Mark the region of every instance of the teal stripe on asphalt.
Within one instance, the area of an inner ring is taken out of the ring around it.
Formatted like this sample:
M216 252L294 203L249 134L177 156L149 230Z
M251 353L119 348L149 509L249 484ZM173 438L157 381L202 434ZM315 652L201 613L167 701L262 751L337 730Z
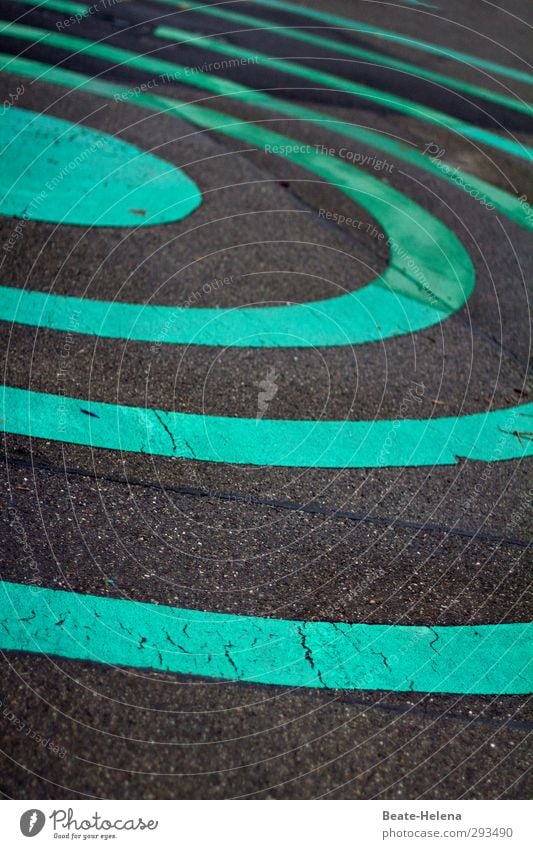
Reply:
M443 224L412 201L382 181L336 158L304 148L295 140L198 106L179 104L180 116L208 129L217 131L264 149L268 146L285 152L279 154L336 185L355 202L365 207L376 218L390 238L390 264L382 276L359 291L324 301L286 307L223 309L186 307L182 308L98 301L0 286L0 319L58 330L163 343L252 347L299 347L359 344L417 331L440 322L463 306L474 288L474 270L467 253L455 235ZM80 312L80 322L72 323L72 312Z
M194 6L194 12L205 14L236 23L241 23L255 30L278 33L284 38L296 40L348 56L405 72L419 79L426 79L448 88L463 92L470 96L489 101L533 117L533 106L520 100L455 78L449 75L433 71L422 66L400 60L392 56L355 46L330 38L310 33L306 29L280 25L263 18L227 10L218 5ZM159 0L165 5L183 9L183 0Z
M285 0L252 0L255 4L293 13L307 19L317 20L331 27L337 27L346 28L354 32L361 32L373 37L399 43L420 51L446 57L459 62L529 84L533 84L533 75L524 71L520 71L510 67L463 52L392 31L359 21L343 17L307 7L303 7Z
M206 91L251 104L262 109L315 123L397 158L415 166L473 195L484 205L495 207L499 212L527 229L533 229L533 209L528 203L440 159L433 158L387 136L331 117L325 113L285 101L204 72L195 72L191 69L165 60L137 55L128 51L103 44L93 44L85 40L30 27L8 24L0 21L3 36L45 43L63 50L70 49L98 57L110 62L169 77ZM64 87L81 88L107 98L120 97L152 112L179 110L179 101L138 92L117 84L108 83L60 68L51 67L33 60L1 54L2 70L31 77L38 73L38 78Z
M431 3L424 2L426 0L400 0L402 3L413 6L422 7L433 9L438 9L438 6Z
M70 15L85 15L89 7L87 5L76 2L72 2L72 0L10 0L10 2L19 5L30 7L29 11L35 11L43 9L56 11Z
M199 35L191 36L191 32L173 27L160 26L155 29L154 36L173 42L177 38L179 44L197 44L207 49L233 58L238 57L252 63L305 79L325 88L349 93L405 115L437 126L529 162L533 160L533 149L519 142L474 125L443 112L408 100L402 97L388 93L361 83L355 83L336 75L321 71L283 59L272 58L264 54L219 41L215 37Z
M200 205L201 195L195 183L179 168L118 138L69 121L12 106L5 112L0 123L0 215L72 225L111 227L149 226L182 220Z
M401 292L387 291L384 281L398 279L398 286L402 285L402 275L392 268L390 274L356 292L328 300L286 307L268 307L223 309L134 304L58 295L0 285L0 320L56 330L108 338L116 338L164 344L184 344L241 347L325 347L361 344L416 332L443 321L456 309L440 309L424 303L423 289L419 302ZM462 297L464 290L456 283L456 294ZM73 313L78 314L78 320L72 323Z
M202 415L98 402L4 386L0 388L1 412L0 430L15 434L106 449L223 463L289 467L324 468L370 468L451 465L465 459L493 462L532 456L531 420L533 416L533 403L516 407L471 415L424 419L328 421L240 418Z
M264 684L303 687L503 695L528 693L532 688L531 664L533 627L527 623L456 626L435 626L373 625L273 619L199 611L0 582L0 650L23 651L106 664Z
M390 264L381 276L359 291L327 300L292 306L225 309L163 306L98 301L0 286L0 320L108 337L167 343L257 347L299 347L359 344L417 331L442 321L463 306L474 288L474 270L467 253L455 235L443 224L412 201L383 182L335 158L312 151L301 152L297 141L200 107L180 105L181 117L260 147L270 146L285 151L286 158L326 179L374 215L390 238ZM73 328L72 316L73 311L80 312L80 319Z

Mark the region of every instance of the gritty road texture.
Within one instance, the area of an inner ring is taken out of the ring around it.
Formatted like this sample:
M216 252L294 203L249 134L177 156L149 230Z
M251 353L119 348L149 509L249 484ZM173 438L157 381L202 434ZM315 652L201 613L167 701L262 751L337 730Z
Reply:
M529 282L532 274L531 232L448 181L331 127L202 89L200 81L155 79L149 70L42 40L42 30L196 68L342 122L367 128L422 153L430 144L451 164L516 198L533 196L532 174L526 159L379 103L251 61L216 69L223 56L204 43L176 43L155 34L163 26L191 33L358 82L444 113L529 148L533 145L532 114L365 60L358 60L276 33L167 3L120 2L65 25L65 12L0 0L0 53L36 62L33 75L2 61L0 102L112 134L184 170L202 192L202 204L185 219L158 226L87 227L1 216L2 286L122 303L185 304L217 309L308 304L359 291L386 270L391 254L375 216L331 182L261 148L134 102L58 85L41 71L52 66L111 84L200 105L313 145L360 153L358 168L393 187L444 223L466 249L475 271L475 289L465 306L432 327L366 344L329 347L263 347L159 344L78 333L58 330L3 320L4 385L41 393L57 393L59 372L65 394L79 399L213 416L323 421L463 416L531 403ZM288 620L426 626L520 623L531 621L531 469L526 456L483 463L458 456L455 465L366 468L297 468L219 463L100 448L9 432L2 433L1 581L195 610ZM532 719L528 692L513 695L272 686L92 663L34 650L1 653L1 793L7 798L295 798L384 799L523 798L527 795ZM340 15L522 72L529 69L532 10L527 0L509 0L502 9L481 0L421 6L330 0L299 1L299 7ZM363 32L349 32L267 4L233 2L217 7L321 35L481 87L520 105L532 100L531 84ZM527 454L532 428L525 422L514 437ZM36 28L27 38L4 24ZM264 380L273 389L260 398Z

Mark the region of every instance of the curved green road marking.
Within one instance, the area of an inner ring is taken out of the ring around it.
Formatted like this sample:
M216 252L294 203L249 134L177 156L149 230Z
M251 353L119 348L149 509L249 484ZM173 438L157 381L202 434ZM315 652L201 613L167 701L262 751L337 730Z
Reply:
M101 663L273 685L350 689L486 694L529 693L533 682L530 668L533 628L529 623L434 627L394 625L374 625L274 619L206 612L1 582L0 599L0 650L33 652Z
M353 687L455 692L499 693L526 692L530 684L523 673L530 654L526 642L528 625L462 626L435 629L416 626L374 626L282 621L175 610L159 606L125 602L4 584L17 615L13 622L3 619L2 637L9 632L3 647L10 650L44 651L70 657L243 680L303 686ZM471 456L490 461L487 446L500 460L516 455L516 444L523 442L510 428L509 419L513 414L531 417L529 404L518 411L503 411L455 420L460 427L459 441L453 425L446 426L447 436L462 451L470 440ZM152 412L172 444L175 455L185 433L183 415L137 410L133 416L126 414L124 423L135 439L143 435L142 417ZM189 622L199 649L192 658L178 649L178 657L168 658L168 627L174 627L178 617L181 635ZM79 401L48 395L56 421L54 438L62 439L63 420L79 417ZM39 417L44 410L35 402L38 394L4 388L4 401L9 405L31 404ZM82 417L100 431L99 418L112 411L119 419L127 408L92 404L90 417ZM138 629L138 640L110 639L108 624L113 630L118 620ZM307 441L316 427L315 422L283 423L304 426L296 436ZM152 612L159 616L172 612L175 619L158 632ZM339 441L346 423L330 423L332 440ZM43 630L28 632L26 621L38 618ZM180 416L178 431L172 434L168 417ZM367 433L368 437L378 436L386 448L389 432ZM151 424L144 421L144 435L152 446ZM393 433L396 422L380 423L349 423L353 425L388 425ZM436 662L433 644L436 636L441 643ZM25 419L19 408L17 418L19 423ZM243 420L248 428L257 422ZM222 425L236 421L219 419ZM272 655L273 641L279 651ZM479 435L483 448L475 445ZM151 638L143 642L144 630ZM422 655L415 648L425 646ZM264 645L260 645L261 626ZM233 658L235 647L240 657ZM91 604L87 620L84 616Z
M112 62L120 66L129 66L154 74L165 75L206 91L249 103L258 108L319 124L358 141L374 149L381 150L468 192L479 196L480 200L495 207L498 211L525 228L533 229L532 207L511 194L453 166L449 166L442 160L435 160L413 148L377 132L353 125L311 108L300 106L204 72L193 73L189 68L165 60L137 55L129 51L104 44L94 44L83 39L29 27L0 22L2 35L32 41L43 41L52 47L74 50ZM120 84L109 83L74 72L6 54L0 54L1 69L33 78L37 72L40 79L65 87L81 88L104 97L124 99L148 110L179 115L185 104L175 99L160 97L131 90Z
M312 44L341 54L399 70L414 76L418 79L426 79L474 97L488 101L525 114L533 116L533 106L520 100L490 90L423 67L415 64L406 62L376 51L361 48L333 39L311 33L304 29L276 24L266 19L224 9L219 6L195 6L194 11L248 26L255 30L266 30L277 33L286 38ZM183 0L160 0L166 5L183 8Z
M439 7L433 4L425 2L425 0L401 0L399 1L408 5L424 7L434 9L439 9Z
M33 10L49 9L54 11L58 11L70 15L85 15L88 9L87 5L76 2L72 2L72 0L11 0L9 1L18 5L29 6Z
M252 0L255 4L290 12L305 18L318 20L333 27L347 28L352 31L365 33L369 35L405 45L421 51L442 56L504 76L533 85L533 75L501 64L446 47L412 37L403 35L383 28L302 6L283 0Z
M103 403L3 386L0 390L1 414L0 430L10 433L107 449L224 463L290 467L334 468L372 468L453 465L461 458L490 462L533 456L530 419L533 415L533 403L513 408L464 416L424 419L333 421L250 419L203 415Z
M417 119L433 124L529 162L533 161L533 149L513 140L449 115L441 111L408 100L361 83L355 83L345 78L287 60L276 58L217 40L214 36L192 35L189 31L163 26L155 28L155 36L172 42L179 38L179 44L198 44L212 51L235 58L239 57L247 61L308 80L326 88L348 93Z
M175 166L126 142L98 131L57 118L14 107L4 113L0 124L0 215L72 225L122 227L154 225L183 219L201 203L201 195L195 183Z
M81 316L75 331L108 337L170 343L256 347L271 346L297 347L359 344L417 331L441 321L460 308L471 294L474 284L473 266L463 246L447 227L412 201L383 182L337 159L311 150L302 152L298 141L196 106L183 108L183 116L207 127L259 146L270 145L283 151L286 158L330 181L375 216L390 237L391 263L382 275L359 291L328 300L294 306L232 309L167 307L163 306L96 301L0 286L0 319L59 330L72 330L72 311L79 311ZM101 199L105 207L105 194Z
M401 0L401 2L408 4L406 5L419 6L434 9L439 9L440 7L434 4L425 2L425 0Z

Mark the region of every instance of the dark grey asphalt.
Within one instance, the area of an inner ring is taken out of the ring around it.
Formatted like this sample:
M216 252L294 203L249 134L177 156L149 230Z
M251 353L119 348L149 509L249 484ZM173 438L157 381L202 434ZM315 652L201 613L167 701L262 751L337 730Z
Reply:
M531 538L531 469L526 463L461 463L454 467L344 471L242 467L124 454L8 435L3 438L5 495L1 526L3 579L187 607L270 616L344 621L461 624L532 619L527 543ZM296 690L209 681L32 656L6 655L2 660L3 706L62 749L61 756L30 740L0 713L3 747L0 788L13 798L459 798L525 797L531 710L527 697L487 697ZM272 366L279 375L279 390L267 413L274 418L395 418L414 380L425 385L413 416L466 414L532 399L528 365L531 339L527 285L533 266L526 231L488 212L464 192L392 159L388 181L447 223L467 247L477 271L476 289L466 308L440 326L410 336L355 348L266 350L169 347L77 336L71 345L66 391L73 396L228 416L255 416L259 383ZM6 283L96 298L177 303L215 278L231 276L232 282L205 297L202 306L309 301L360 288L387 265L384 245L363 232L327 224L315 214L318 207L369 221L373 220L334 189L280 160L208 132L193 134L187 124L35 81L18 104L116 134L185 168L204 191L205 202L188 220L159 228L91 231L32 222L2 268ZM411 7L360 3L317 0L310 4L516 66L528 52L527 26L483 2L445 4L449 23ZM533 182L523 163L469 144L432 127L352 101L297 90L290 96L422 146L434 141L471 172L515 192L533 195ZM6 384L53 392L64 342L60 333L1 324ZM160 44L150 36L157 16L172 24L169 8L157 4L125 3L113 15L92 17L71 32L147 52ZM274 118L268 126L307 142L355 146L321 127ZM378 42L378 49L478 83L480 76L447 60ZM208 52L174 49L163 55L186 64L210 60ZM258 112L217 98L208 105L254 120ZM65 64L84 73L101 73L103 64L79 56ZM247 42L280 55L300 55L257 35ZM55 12L27 12L24 22L53 28ZM157 91L195 100L200 93L177 84ZM40 567L35 576L22 561L23 545L29 545ZM15 76L0 76L0 102L21 80ZM531 18L528 2L507 2L506 12ZM147 78L118 69L107 77L138 84ZM16 19L25 9L2 1L2 18ZM9 237L17 221L0 218L0 243ZM415 96L436 107L434 90L421 86ZM258 85L250 66L238 69L241 82ZM13 529L9 503L13 503L26 537ZM200 16L177 16L175 25L195 27ZM116 19L145 23L123 34ZM50 62L45 48L34 46L27 55ZM510 90L529 97L528 87L506 80ZM0 37L0 51L13 51L18 42ZM533 137L521 124L516 137L531 145ZM277 75L264 73L263 86L275 85Z

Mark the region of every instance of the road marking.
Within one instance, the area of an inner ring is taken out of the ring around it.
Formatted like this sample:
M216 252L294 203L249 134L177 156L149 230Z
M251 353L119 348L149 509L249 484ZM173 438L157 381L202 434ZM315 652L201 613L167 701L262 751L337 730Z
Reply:
M0 581L3 599L0 626L0 649L32 652L107 664L265 684L327 688L483 694L521 694L529 692L532 684L531 667L533 625L526 623L465 626L436 626L374 625L274 619L198 611L55 590Z
M504 137L437 110L361 83L356 83L344 78L284 59L272 58L264 54L220 41L212 36L194 35L187 31L172 27L161 26L155 29L154 36L173 42L177 38L179 45L199 44L209 50L234 58L239 57L249 62L308 80L322 87L327 91L332 89L341 92L347 92L385 108L434 125L438 127L512 155L529 163L533 160L533 149L516 140L508 130L507 134L513 138Z
M345 55L408 73L418 79L426 79L478 98L533 116L533 106L515 97L513 98L441 73L436 72L422 66L403 61L383 53L366 49L307 31L306 29L280 25L266 19L233 11L229 11L217 5L195 6L193 10L195 12L246 25L255 30L274 32L286 38L301 41ZM183 0L159 0L166 5L183 9ZM251 29L234 31L238 33L251 31Z
M369 35L407 45L412 48L453 59L460 62L528 83L533 85L533 75L465 53L437 45L357 21L298 6L292 3L272 2L265 0L255 0L256 4L287 10L295 13L302 17L315 18L331 25L347 28L354 32L363 32ZM90 6L68 0L42 0L37 4L31 0L11 0L15 3L36 8L44 7L63 12L87 15ZM166 4L181 7L183 11L203 12L205 7L197 6L177 0L160 0ZM439 8L419 0L402 0L413 5L423 5L429 8ZM430 73L425 68L423 73Z
M221 309L209 308L181 308L99 301L25 290L4 286L0 287L0 319L65 331L72 330L72 314L75 309L82 314L75 331L106 337L179 344L261 347L298 347L360 344L418 331L444 320L463 306L474 288L474 269L467 253L455 235L441 222L408 198L385 183L346 163L322 153L301 151L298 141L201 107L179 104L179 114L186 120L260 147L270 146L284 152L279 155L326 179L368 210L390 236L390 264L382 275L360 290L336 298L292 306ZM106 209L105 191L99 198ZM80 193L87 188L83 182Z
M31 11L46 9L57 11L70 15L85 15L89 7L87 5L76 2L72 2L72 0L38 0L38 3L33 0L11 0L12 3L29 7Z
M120 139L87 127L13 106L5 112L0 123L0 214L7 216L72 225L115 227L147 226L177 221L190 214L202 201L197 185L177 167Z
M530 681L523 672L530 654L527 623L437 627L287 621L180 610L157 605L87 596L3 582L6 617L0 620L0 645L7 650L35 651L88 660L238 680L285 685L444 692L506 693L528 692ZM221 462L319 466L452 464L465 457L491 462L530 455L533 451L529 428L517 426L518 417L531 418L533 405L456 418L370 422L299 422L208 417L97 403L3 387L5 430L37 437L69 441L96 447L193 457ZM185 106L166 98L133 98L133 103L157 110L164 108L183 118ZM189 106L186 119L211 130L214 113ZM93 81L89 90L107 96L124 88ZM237 136L238 121L224 115L224 133ZM80 82L80 75L58 71L55 80ZM174 642L174 635L193 640L188 649ZM21 62L26 72L37 63ZM420 301L420 292L409 300Z
M293 13L308 19L313 18L330 26L346 28L353 32L361 32L373 37L387 40L408 46L414 49L445 57L469 66L473 66L532 85L533 81L533 75L513 68L466 53L409 36L404 35L379 27L306 7L304 8L287 0L252 0L255 4Z
M10 433L107 449L224 463L290 467L325 468L370 468L454 465L462 458L490 462L533 456L533 439L519 437L530 432L533 403L506 409L464 416L422 419L327 421L243 418L202 415L98 402L4 386L0 390L2 412L0 429ZM83 416L81 407L92 414Z
M478 195L482 201L495 207L499 212L527 229L533 229L533 211L530 205L512 195L461 169L448 165L444 159L436 160L412 147L380 133L356 126L313 109L280 99L205 72L191 74L189 68L149 56L138 56L130 51L100 43L95 44L83 39L25 26L21 26L0 21L0 31L4 36L42 42L59 48L80 52L122 65L161 75L167 75L188 85L248 103L271 112L288 115L292 119L314 122L344 136L350 137L375 150L380 150L423 170L467 192ZM173 103L179 105L179 101L133 91L122 85L89 78L81 74L7 54L0 54L3 65L1 69L32 77L38 72L39 78L67 88L82 88L104 97L122 96L129 102L156 112L173 110Z

